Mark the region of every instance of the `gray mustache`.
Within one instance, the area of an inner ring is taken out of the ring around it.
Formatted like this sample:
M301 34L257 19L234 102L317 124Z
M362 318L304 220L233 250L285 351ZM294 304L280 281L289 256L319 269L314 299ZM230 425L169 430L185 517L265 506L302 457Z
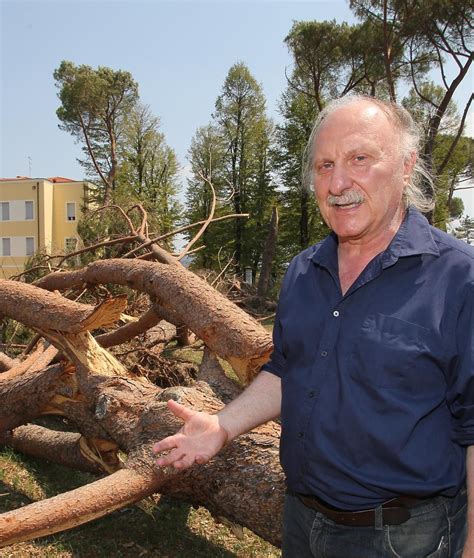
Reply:
M329 194L327 198L327 202L329 206L346 205L357 203L361 203L364 201L364 197L359 193L355 191L348 191L338 196L333 195Z

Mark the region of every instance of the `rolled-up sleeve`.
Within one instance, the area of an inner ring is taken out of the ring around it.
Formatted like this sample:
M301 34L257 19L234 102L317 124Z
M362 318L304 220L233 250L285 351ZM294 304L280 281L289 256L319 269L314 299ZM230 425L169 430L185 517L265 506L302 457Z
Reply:
M447 400L453 417L454 425L453 432L455 440L462 445L474 445L474 283L470 283L466 290L466 295L462 297L455 330L456 355L452 362L452 367L448 382Z

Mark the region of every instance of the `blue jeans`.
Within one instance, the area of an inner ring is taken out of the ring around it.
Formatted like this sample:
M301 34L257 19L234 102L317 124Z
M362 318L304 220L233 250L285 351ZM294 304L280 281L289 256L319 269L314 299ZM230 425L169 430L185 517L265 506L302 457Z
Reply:
M436 497L411 509L411 519L400 525L384 525L365 527L355 527L336 524L321 513L307 507L295 496L290 494L286 494L283 518L283 558L461 558L466 530L466 490L462 489L455 498Z

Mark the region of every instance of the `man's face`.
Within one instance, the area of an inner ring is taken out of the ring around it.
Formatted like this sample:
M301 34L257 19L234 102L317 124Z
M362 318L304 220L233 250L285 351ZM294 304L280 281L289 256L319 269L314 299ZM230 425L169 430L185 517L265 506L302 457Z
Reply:
M360 243L370 242L397 230L404 212L402 197L411 166L404 164L400 148L400 133L378 106L366 101L357 101L338 109L325 120L314 142L313 175L316 198L323 217L328 225L338 236L340 242L349 241Z

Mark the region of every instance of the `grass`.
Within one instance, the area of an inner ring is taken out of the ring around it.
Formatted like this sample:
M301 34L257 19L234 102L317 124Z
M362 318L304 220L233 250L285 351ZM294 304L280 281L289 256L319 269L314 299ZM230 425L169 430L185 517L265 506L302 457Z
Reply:
M152 500L148 499L146 505L126 507L105 517L67 531L35 541L15 544L0 550L0 558L144 558L149 557L172 558L278 558L281 552L246 529L220 524L203 508L195 509L187 504L166 497L154 496ZM41 460L23 456L5 448L0 454L0 513L16 509L29 503L70 490L94 480L93 476ZM165 356L199 365L202 358L202 351L188 348L174 348L167 349ZM227 373L232 373L227 363L223 363Z
M225 558L238 557L273 558L279 556L279 551L246 529L237 529L220 524L203 508L195 509L190 506L167 497L155 496L151 505L147 500L146 512L136 506L127 507L108 516L65 532L27 543L19 543L0 550L0 558L97 558L144 557L151 556L165 558ZM77 487L92 480L92 476L40 460L24 457L7 449L0 453L0 513L15 509L30 503Z

